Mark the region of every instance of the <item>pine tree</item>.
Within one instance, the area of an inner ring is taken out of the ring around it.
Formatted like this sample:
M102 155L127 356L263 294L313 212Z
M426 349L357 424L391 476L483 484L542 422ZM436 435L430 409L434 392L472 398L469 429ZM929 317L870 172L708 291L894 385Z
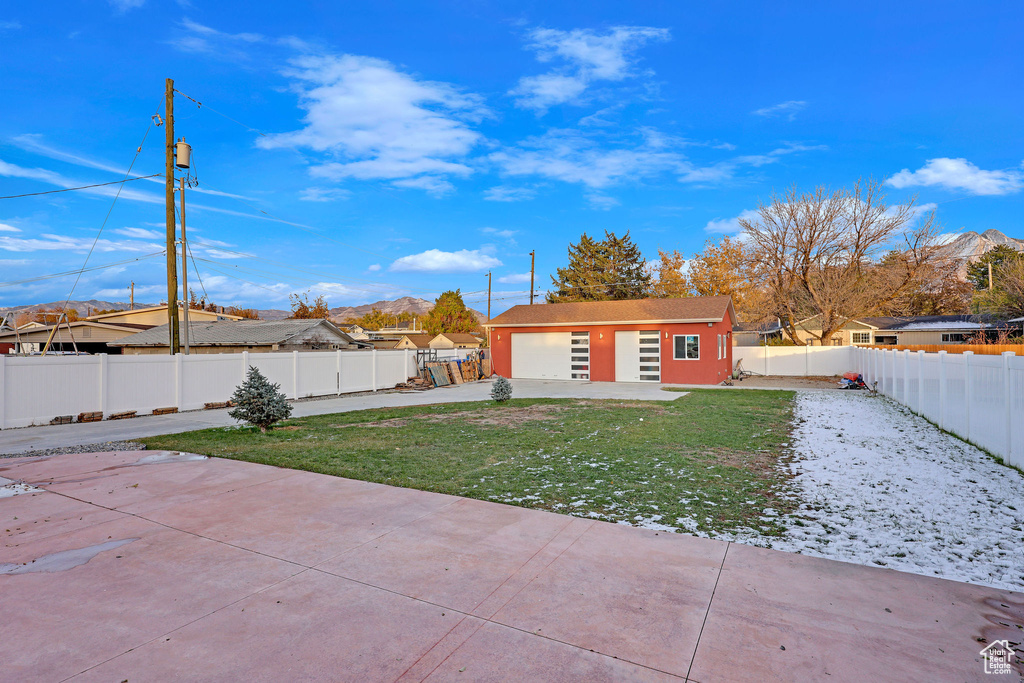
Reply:
M491 398L498 403L502 403L511 399L512 395L512 386L508 379L501 376L497 376L492 386L491 394Z
M236 389L230 400L237 406L228 413L232 418L260 428L261 433L266 433L277 421L288 418L292 411L292 406L287 401L278 384L271 383L256 367L250 366L248 370L246 380Z
M620 238L613 233L605 231L605 240L597 241L584 233L578 244L570 244L568 249L569 263L567 268L557 268L557 277L551 277L555 289L546 296L548 303L576 301L599 301L643 298L650 295L651 278L639 249L632 241L628 231Z

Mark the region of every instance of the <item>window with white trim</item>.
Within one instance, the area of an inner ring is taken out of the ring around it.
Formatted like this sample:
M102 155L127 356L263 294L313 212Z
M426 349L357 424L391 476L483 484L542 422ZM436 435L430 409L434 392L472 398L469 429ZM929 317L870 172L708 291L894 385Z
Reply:
M871 344L871 332L852 332L852 344Z
M699 360L699 350L700 340L699 335L674 335L673 340L673 357L677 360Z
M717 337L717 352L718 354L717 359L720 360L722 359L722 336L720 333Z

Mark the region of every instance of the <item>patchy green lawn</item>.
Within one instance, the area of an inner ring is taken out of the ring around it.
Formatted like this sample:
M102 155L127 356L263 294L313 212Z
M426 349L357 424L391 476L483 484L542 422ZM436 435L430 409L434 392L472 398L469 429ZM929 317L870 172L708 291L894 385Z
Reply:
M149 448L187 451L512 504L645 527L716 534L752 530L772 536L782 531L777 516L792 510L793 503L776 463L787 453L793 398L793 392L696 390L672 402L629 402L609 400L519 399L503 405L481 402L370 410L286 420L266 436L248 428L223 428L143 439Z

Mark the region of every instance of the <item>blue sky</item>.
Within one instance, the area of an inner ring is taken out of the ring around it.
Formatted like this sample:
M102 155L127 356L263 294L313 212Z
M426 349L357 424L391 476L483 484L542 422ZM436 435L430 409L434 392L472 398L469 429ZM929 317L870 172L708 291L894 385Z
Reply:
M0 196L120 180L142 144L131 175L162 173L164 129L151 126L151 115L163 112L164 78L204 106L176 98L176 132L192 143L199 186L186 194L188 225L199 278L190 263L190 286L221 304L287 308L288 293L313 290L337 307L408 295L430 298L457 286L476 309L486 308L486 272L494 271L494 312L525 300L531 250L536 249L539 290L583 232L630 231L648 258L657 258L657 248L698 252L706 240L736 231L736 218L787 187L848 186L862 176L885 180L893 204L917 195L949 232L995 228L1024 239L1024 88L1024 6L1018 2L963 3L405 2L339 3L84 1L9 5L0 14ZM0 201L0 307L65 298L75 276L6 284L79 269L110 211L88 266L121 265L83 272L73 297L125 300L132 279L140 302L165 298L163 243L163 190L160 178L126 183L111 211L114 186Z

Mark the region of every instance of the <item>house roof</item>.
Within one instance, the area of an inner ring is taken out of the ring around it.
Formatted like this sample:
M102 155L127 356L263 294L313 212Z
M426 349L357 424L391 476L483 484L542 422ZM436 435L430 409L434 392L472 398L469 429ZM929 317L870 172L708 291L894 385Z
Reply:
M862 317L857 320L878 330L889 331L957 330L968 330L1001 325L1004 322L991 315L956 314L948 315L907 316L895 317Z
M547 326L561 326L579 324L602 324L668 322L720 322L728 312L732 320L736 319L730 295L729 296L694 297L563 303L516 306L485 323L486 327Z
M247 345L260 346L286 343L290 340L313 332L315 328L322 328L321 332L331 335L348 343L353 343L352 339L329 321L324 319L290 319L273 321L249 320L190 323L189 328L189 344L196 346L212 346L223 345L234 346ZM108 344L114 346L168 346L168 326L165 324Z
M733 326L733 332L755 332L763 334L770 334L781 330L781 324L777 321L753 323L735 323Z
M442 333L436 336L442 336L455 343L479 343L481 342L480 338L468 333Z
M407 339L418 348L429 348L429 342L434 339L434 335L428 334L407 334L402 336L396 343L400 343L402 339Z
M131 336L137 332L148 330L154 326L134 323L108 323L86 319L71 322L69 326L73 329L85 327L123 331ZM0 339L10 338L12 340L19 338L25 339L32 335L37 336L41 334L49 335L54 325L41 325L27 329L23 327L16 331L12 330L0 333ZM68 328L69 323L61 323L59 328L63 331Z
M384 340L374 339L367 342L375 349L394 349L400 341L400 339L388 339Z
M109 317L122 316L157 311L167 310L168 306L164 303L163 305L145 308L138 308L119 311L95 315L86 317L88 320L101 321ZM241 316L224 313L218 313L203 310L203 313L214 315L232 320L243 320ZM179 308L183 307L179 301Z

